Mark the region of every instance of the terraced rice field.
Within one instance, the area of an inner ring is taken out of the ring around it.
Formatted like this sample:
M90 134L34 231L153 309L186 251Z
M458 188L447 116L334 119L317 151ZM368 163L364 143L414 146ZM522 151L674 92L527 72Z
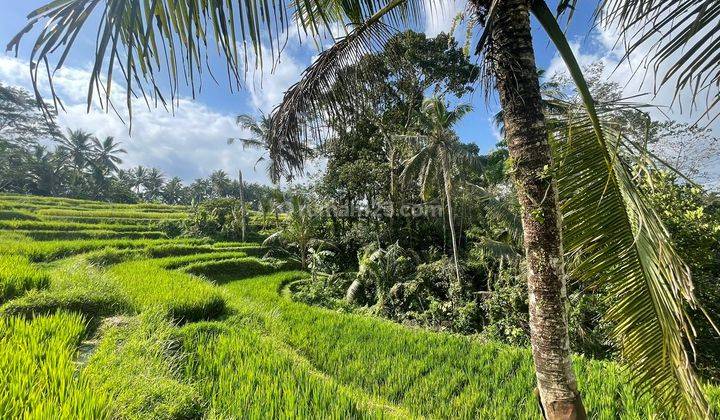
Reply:
M262 250L258 243L215 243L200 239L168 238L157 228L158 221L183 218L190 209L159 205L113 205L88 201L0 195L0 418L145 418L149 419L232 418L540 418L532 392L534 381L530 350L477 341L472 338L408 328L373 317L335 312L292 301L285 286L307 275L285 262L261 260ZM585 401L593 419L672 417L672 413L662 413L649 396L637 396L618 364L576 358L575 365ZM716 410L720 405L720 390L707 386L707 394Z

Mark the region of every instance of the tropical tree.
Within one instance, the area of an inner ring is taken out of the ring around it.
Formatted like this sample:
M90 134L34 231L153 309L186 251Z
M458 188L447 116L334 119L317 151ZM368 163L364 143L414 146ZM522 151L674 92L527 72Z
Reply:
M121 143L115 141L114 137L109 136L101 141L93 136L92 140L94 147L93 154L91 161L93 166L99 169L102 174L107 175L118 171L117 165L121 164L122 160L118 155L127 153L127 151L121 147Z
M251 115L245 114L238 115L235 122L243 129L249 131L250 136L243 138L229 138L227 141L229 145L236 141L240 141L243 147L260 150L264 151L264 155L259 157L255 164L255 168L261 162L267 160L266 171L272 183L276 184L280 181L281 177L292 178L292 170L299 165L303 158L306 158L309 152L309 148L291 148L287 142L278 142L270 135L272 126L272 121L270 117L261 112L257 119Z
M172 177L163 187L161 194L164 202L168 204L179 204L183 202L185 195L185 188L182 183L182 180L178 177Z
M49 151L43 146L35 146L28 162L27 169L27 173L33 186L32 192L35 194L46 195L50 195L57 194L59 188L65 177L66 173L63 163L56 154Z
M147 173L143 181L142 185L144 188L144 194L145 200L150 201L154 201L158 200L161 196L165 180L164 174L157 168L151 168Z
M90 164L92 160L93 148L93 140L95 140L91 133L81 130L72 130L68 129L67 135L57 140L58 144L58 149L67 157L69 162L77 175L80 176Z
M650 209L614 154L613 133L603 125L573 53L555 17L544 0L468 0L470 28L481 28L475 51L485 56L485 85L497 89L524 229L524 251L527 258L531 337L540 401L548 419L585 417L573 370L569 350L564 253L581 254L587 262L571 273L581 282L596 282L598 278L618 298L611 300L608 316L619 321L616 333L624 361L631 366L637 384L657 397L666 407L691 415L708 415L708 406L690 364L685 346L693 335L682 301L695 305L690 278L655 213ZM192 91L196 90L195 76L203 73L207 60L183 58L204 56L212 41L227 61L229 78L239 85L249 56L262 66L263 49L271 45L271 53L283 51L280 40L290 24L286 1L251 1L241 6L243 13L234 13L234 2L111 0L68 0L52 2L29 15L29 23L8 45L14 49L37 21L47 19L31 53L31 77L37 86L42 62L49 66L47 56L57 50L62 64L76 36L95 7L104 9L98 32L98 45L87 97L93 101L96 87L104 85L107 102L110 98L112 76L123 73L128 105L137 91L132 84L145 82L153 86L142 93L168 89L173 100L180 94L179 84L190 79ZM321 131L323 120L354 110L352 104L363 100L362 92L333 90L332 98L326 94L345 66L386 41L390 26L419 23L427 7L433 13L447 3L414 0L321 2L312 0L289 5L300 29L323 45L321 28L344 24L348 33L319 55L297 84L287 91L280 106L273 112L270 139L297 152ZM650 60L672 65L660 78L661 85L677 79L676 87L698 94L716 88L720 75L720 60L716 60L717 38L708 35L720 16L715 0L685 1L599 0L598 20L625 33L631 53L652 41ZM587 119L578 121L586 130L563 132L552 148L544 115L531 34L530 13L537 18L567 64L583 98ZM188 78L174 77L159 83L160 63L168 63L170 74L190 74ZM577 0L560 0L558 12L573 11ZM130 66L113 59L121 51L128 55ZM250 45L255 54L249 54L237 44ZM720 96L714 95L710 107L720 103ZM571 204L560 207L559 201L572 198ZM112 71L114 66L123 66L124 72ZM302 169L302 160L294 169Z
M285 203L285 196L279 188L273 189L271 194L273 205L273 210L275 221L276 228L280 228L280 212L282 208Z
M202 178L198 178L188 187L189 189L190 198L193 204L196 204L206 200L212 197L212 187L210 181Z
M451 110L443 98L433 97L424 101L422 111L420 115L420 124L424 132L422 136L414 136L424 143L420 150L405 162L405 168L400 178L407 179L411 174L419 180L423 199L428 200L429 188L436 173L440 173L444 191L451 237L456 276L456 290L461 290L461 277L459 263L458 241L456 234L453 207L453 201L451 164L453 149L457 147L458 140L452 128L464 116L471 111L470 105L459 105Z
M134 189L136 194L140 195L140 190L143 186L146 180L148 175L148 170L144 167L139 165L133 169L131 173L132 177L132 185Z
M327 261L331 258L335 256L335 253L327 249L323 249L323 244L319 244L317 248L311 246L308 250L308 267L311 273L311 279L314 283L317 279L319 274L323 268L327 265Z
M221 198L228 197L231 192L231 187L232 183L227 173L222 170L217 170L212 173L209 179L210 185L212 192L213 197L217 198Z
M260 198L259 203L259 210L261 214L261 222L264 230L266 229L268 224L269 219L274 210L273 199L271 196L265 195Z
M309 259L309 252L310 248L319 249L324 246L326 248L331 247L330 243L317 237L318 233L318 214L306 203L299 197L295 196L292 201L292 207L285 225L282 229L267 237L262 245L273 247L275 251L280 251L289 255L300 264L303 270L308 269Z
M8 143L14 146L31 147L37 145L38 141L44 139L60 140L63 136L55 121L44 118L36 100L28 91L22 88L4 85L0 82L0 143Z
M375 286L376 294L376 303L377 313L385 310L389 293L392 286L407 279L414 269L416 262L411 254L396 242L385 248L380 247L375 244L368 245L358 255L358 271L355 279L349 287L346 293L346 300L350 303L354 302L361 290L371 284Z

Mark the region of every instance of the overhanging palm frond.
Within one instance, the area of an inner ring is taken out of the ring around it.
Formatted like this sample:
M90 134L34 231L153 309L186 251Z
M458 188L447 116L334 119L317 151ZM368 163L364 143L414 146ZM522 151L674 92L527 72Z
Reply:
M332 25L352 24L355 28L347 40L356 39L367 47L371 37L358 35L376 24L381 16L390 23L419 22L426 7L441 8L437 0L431 0L429 6L422 0L395 0L388 3L381 0L306 0L289 3L283 0L180 0L54 0L30 13L27 25L7 44L7 50L18 52L20 41L40 22L45 24L34 42L30 58L32 80L37 98L42 98L39 88L40 79L47 76L55 105L62 104L53 87L52 81L55 70L61 68L74 46L78 35L96 12L100 17L97 29L96 48L87 95L88 108L95 99L106 108L112 107L111 92L116 78L124 82L126 104L132 121L132 104L134 96L142 96L149 105L175 106L184 84L194 96L201 88L206 70L213 79L209 50L215 49L225 65L220 71L226 73L231 88L239 88L249 68L263 69L268 47L274 63L279 57L291 26L296 24L302 33L313 38L318 46L323 35L332 33ZM51 67L54 52L60 55Z
M615 325L614 337L634 379L643 391L648 391L669 408L691 414L706 413L707 405L691 366L686 346L691 344L695 334L684 308L686 304L696 305L689 269L674 250L671 239L656 213L646 204L647 200L634 184L622 159L616 155L618 145L615 140L599 144L591 120L582 117L554 133L555 154L558 158L558 187L563 217L563 240L569 261L578 262L570 269L570 276L586 284L597 285L607 290L610 307L605 317ZM618 138L619 133L604 123L603 130L606 138Z
M376 10L383 10L391 20L419 18L423 2L416 0L396 0L390 4L377 0L367 1L361 0L339 1L306 0L289 4L282 0L207 0L201 1L177 0L55 0L29 14L27 25L7 44L7 49L17 51L22 38L41 22L45 25L35 40L30 57L32 82L38 99L40 79L47 75L56 107L59 100L52 86L53 71L62 67L83 27L94 20L89 19L95 12L100 15L96 41L96 48L87 95L88 107L96 98L106 108L112 106L111 93L115 79L123 79L127 106L131 111L133 96L143 96L150 103L167 105L167 97L173 107L183 85L189 86L193 96L201 87L205 70L210 71L210 50L215 49L222 58L230 86L239 88L248 68L263 68L264 51L269 48L274 60L281 52L281 39L295 23L305 32L318 39L322 34L320 27L329 28L335 22L362 22L367 15L370 22ZM51 70L50 61L55 51L60 55ZM46 71L40 71L44 64Z
M715 110L713 119L720 115L716 108L720 103L720 39L716 35L720 27L720 3L715 0L598 0L597 21L607 27L617 29L619 36L618 43L622 43L626 50L624 58L628 58L634 54L640 54L643 61L651 67L659 87L675 80L676 100L683 90L689 92L693 98L690 108L701 107L702 118ZM563 0L558 11L572 10L577 0ZM703 105L707 105L707 110L702 110Z
M54 69L62 67L78 35L96 9L102 10L97 35L96 52L87 94L88 108L96 95L101 98L100 103L109 106L114 78L120 73L125 83L127 107L131 108L132 97L138 93L146 96L144 85L150 88L148 95L157 103L167 104L160 88L167 86L173 99L177 98L182 83L191 86L193 94L199 89L207 58L207 51L212 43L225 59L230 83L239 86L242 60L248 57L247 50L243 56L238 50L238 45L250 44L255 50L254 57L263 57L261 52L263 35L270 38L270 45L287 24L285 20L281 25L279 17L286 12L281 0L235 2L224 0L201 1L141 0L57 0L33 11L28 17L28 24L8 43L7 50L18 49L21 38L40 21L45 21L45 25L35 41L30 58L32 79L36 94L40 96L38 89L41 64L48 66L47 75L52 86L52 72L49 67L50 55L57 50L61 54ZM167 80L158 80L162 66L167 68ZM53 98L58 99L53 89ZM242 30L236 30L237 23Z
M587 112L583 114L571 110L564 124L551 124L559 195L563 217L563 242L570 261L577 262L570 268L571 276L582 282L600 284L609 295L608 319L615 325L613 334L632 377L641 390L652 393L669 410L683 413L689 417L708 416L708 406L692 367L686 346L691 346L695 334L684 306L697 306L689 269L675 251L670 236L657 215L647 204L647 200L634 184L624 163L618 154L621 133L612 124L602 120L598 113L580 68L562 31L544 2L533 2L533 12L557 47L575 81Z
M390 34L390 29L381 21L380 16L361 24L327 50L323 51L310 67L303 72L301 80L285 92L282 102L272 113L272 124L271 135L281 141L298 146L307 144L308 139L323 136L319 123L325 119L337 116L345 107L340 105L356 103L359 92L333 88L341 71L345 68L355 63L363 56L386 42ZM390 4L398 5L405 0L396 0ZM327 106L328 102L336 104L336 106Z

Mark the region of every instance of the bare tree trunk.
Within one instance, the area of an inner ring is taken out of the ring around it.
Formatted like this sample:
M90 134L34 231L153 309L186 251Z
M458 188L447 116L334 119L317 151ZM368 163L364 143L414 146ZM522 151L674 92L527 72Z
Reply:
M442 166L444 186L447 203L448 214L448 218L451 234L452 245L455 269L456 273L456 293L460 292L462 288L460 273L456 234L455 230L452 200L449 160L448 161L447 151L443 149L441 152Z
M238 171L239 179L239 190L241 210L241 237L242 242L245 242L246 230L246 212L244 198L244 189L242 171L240 170Z
M568 336L567 297L563 260L561 225L556 186L552 173L553 164L541 102L541 96L532 42L529 14L530 0L501 0L491 35L490 57L503 112L506 138L514 170L513 174L519 201L522 207L522 219L524 231L524 245L528 268L527 278L529 295L531 341L540 401L547 419L582 419L586 418L572 367Z

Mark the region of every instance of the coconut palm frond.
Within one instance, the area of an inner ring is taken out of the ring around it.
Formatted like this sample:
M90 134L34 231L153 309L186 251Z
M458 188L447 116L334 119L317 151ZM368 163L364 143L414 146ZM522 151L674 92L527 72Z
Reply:
M608 292L609 308L606 316L614 326L613 334L632 377L639 389L650 393L670 411L680 412L692 417L709 415L708 405L690 363L691 357L687 350L692 344L694 332L685 307L697 307L689 269L673 248L672 241L658 216L633 181L624 160L619 156L621 133L611 120L603 120L603 115L598 113L579 65L557 21L543 2L533 2L533 12L556 46L567 66L586 108L586 113L571 110L564 126L555 124L551 137L556 163L556 172L563 224L563 243L569 261L574 261L571 276L587 284L596 284Z
M485 210L490 217L502 223L508 230L514 241L521 241L523 229L519 212L514 211L510 203L497 197L492 193L483 187L470 183L465 183L472 188L473 192L479 199L482 203Z
M357 62L362 57L383 45L389 37L391 31L382 20L383 14L388 12L386 7L371 19L357 27L326 50L302 73L301 80L285 92L282 102L272 113L271 136L283 142L294 145L298 148L306 146L309 140L317 138L322 139L325 134L320 125L323 120L336 117L357 102L363 92L346 89L333 89L343 69ZM405 1L396 0L387 5L396 7Z
M209 49L215 47L226 60L228 78L232 85L240 87L242 63L249 56L239 51L238 46L247 43L254 48L254 57L261 57L261 35L269 37L271 46L286 25L278 25L278 15L284 11L284 3L279 0L234 2L226 0L203 1L135 0L61 0L52 2L30 13L27 25L8 43L7 50L17 50L22 37L41 21L45 25L36 39L30 58L32 79L36 95L40 97L38 86L45 72L52 88L53 71L50 67L51 56L55 51L60 54L53 68L60 69L72 49L77 36L95 12L100 13L95 54L87 95L88 108L97 96L99 104L106 108L111 107L111 93L114 80L123 79L127 106L131 109L132 99L136 94L167 106L166 98L159 92L167 87L172 99L177 99L181 85L190 86L193 94L199 91ZM44 63L48 71L39 71ZM53 99L58 100L56 93L52 89ZM237 32L236 24L243 29Z
M285 242L285 232L281 230L270 235L264 240L262 244L264 247L269 246L281 244Z
M619 145L613 139L599 144L591 120L581 116L565 130L555 132L555 153L561 162L558 166L558 187L563 217L563 241L569 260L576 261L570 275L583 283L600 286L608 292L609 310L605 317L615 325L613 334L632 375L640 388L651 393L668 408L690 414L707 413L707 405L690 363L691 357L686 350L692 343L694 332L684 305L697 306L689 270L673 248L671 238L656 213L646 204L647 200L632 181L629 169L617 154ZM607 139L619 138L619 134L609 125L603 123L603 131Z
M508 260L517 260L523 256L518 251L517 245L499 241L485 237L481 237L472 243L474 249L499 259L504 258Z
M117 80L121 79L131 120L133 98L140 96L150 103L174 106L182 93L181 89L187 86L193 95L200 91L206 71L213 79L210 50L219 52L231 88L240 89L247 69L268 67L263 61L269 48L273 61L279 56L291 25L298 25L303 33L312 35L319 44L323 33L318 28L332 29L330 24L352 22L363 35L373 31L380 16L392 21L413 21L421 17L424 3L418 0L396 0L388 4L377 0L326 1L310 0L288 4L280 0L217 0L195 1L155 0L54 0L29 14L27 24L6 46L17 53L21 40L38 24L44 25L34 42L30 58L32 80L37 98L42 98L39 87L41 80L47 77L55 106L62 105L51 83L56 70L61 68L75 44L78 35L85 26L97 24L96 50L87 93L88 108L94 100L107 109L112 107L111 91ZM347 40L360 38L360 44L368 42L370 37L356 34Z
M718 88L720 81L720 39L715 35L720 28L720 4L715 0L599 0L596 15L598 23L618 31L618 43L623 45L626 51L624 59L634 56L641 58L656 80L656 89L674 81L675 87L675 100L679 102L679 96L683 91L692 95L691 112L698 108L703 112L700 119L706 116L716 119L720 112L717 107L720 103L720 92ZM564 0L566 9L571 10L577 0Z

